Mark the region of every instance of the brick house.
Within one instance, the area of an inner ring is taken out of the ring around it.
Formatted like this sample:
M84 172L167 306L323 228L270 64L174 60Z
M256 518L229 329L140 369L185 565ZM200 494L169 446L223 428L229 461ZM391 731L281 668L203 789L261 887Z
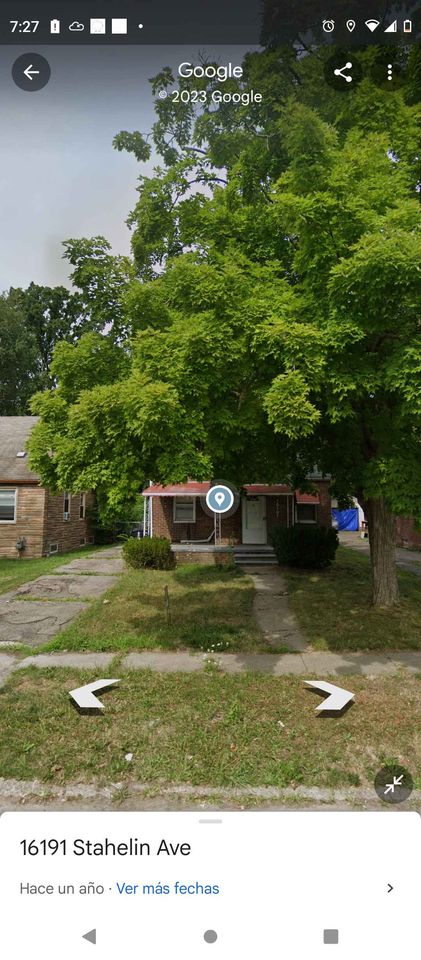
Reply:
M26 447L29 435L38 418L29 417L0 417L0 557L16 558L20 556L31 558L65 552L93 542L93 535L88 515L94 503L94 495L89 492L74 493L66 492L54 495L40 483L40 477L29 468Z
M247 485L242 488L240 503L236 512L226 518L221 517L220 543L235 545L243 544L266 545L271 543L271 532L276 525L292 526L296 523L314 524L331 527L331 499L329 491L329 480L318 479L312 482L314 494L303 493L281 484L270 485L260 484ZM165 486L151 485L142 492L148 503L148 520L147 531L150 536L165 536L174 544L185 542L198 543L211 542L214 538L214 518L208 514L204 508L205 497L210 485L209 481L202 483L190 481L183 484Z
M396 517L396 542L397 546L409 548L421 549L421 529L416 529L414 520L410 517Z

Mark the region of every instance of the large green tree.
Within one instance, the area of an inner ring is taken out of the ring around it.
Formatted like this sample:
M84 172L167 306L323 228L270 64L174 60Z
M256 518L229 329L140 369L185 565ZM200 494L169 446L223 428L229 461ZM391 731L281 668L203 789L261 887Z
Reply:
M0 296L0 416L25 415L28 411L29 399L39 387L37 361L37 350L35 338L26 326L24 316L17 304L11 304L6 296Z
M68 335L61 338L76 341L84 332L91 331L102 333L106 332L113 340L122 340L127 336L126 317L124 298L128 285L135 275L131 258L111 254L111 244L102 236L97 236L90 239L71 239L64 243L64 257L72 267L70 278L75 289L73 300L77 314L77 320L72 324Z
M50 486L96 487L104 513L114 508L148 475L165 482L220 474L236 481L284 479L304 486L307 472L315 463L332 477L332 490L342 499L357 494L369 518L374 603L385 606L398 600L394 553L394 514L421 515L421 388L419 184L419 54L394 51L407 75L401 90L382 90L367 76L386 56L377 47L359 55L367 77L355 91L343 95L325 86L322 54L300 57L290 48L247 55L242 80L224 83L225 91L257 89L263 93L263 104L208 106L199 111L158 93L175 87L170 71L164 70L153 82L158 117L151 137L163 161L152 177L140 177L138 202L131 216L135 279L127 271L118 296L128 340L112 338L111 353L105 337L56 351L52 369L58 388L35 399L34 408L43 418L33 436L32 459ZM117 149L129 149L142 161L149 156L150 141L145 134L124 132L115 139ZM219 83L205 80L194 84L210 96Z
M62 340L73 340L80 322L80 312L78 300L75 295L63 286L51 287L38 285L32 282L26 289L16 288L11 288L7 296L8 302L16 307L23 319L28 333L35 342L37 350L37 368L36 389L50 386L50 375L49 370L55 345Z
M12 288L0 298L0 384L1 410L3 414L18 415L29 413L29 399L38 391L51 388L55 382L52 367L53 352L59 343L76 344L82 335L87 332L106 333L108 337L120 341L127 336L125 309L122 305L123 296L135 274L130 259L111 255L110 244L102 237L95 237L89 240L67 240L64 255L71 266L72 291L63 286L52 287L31 283L26 289Z

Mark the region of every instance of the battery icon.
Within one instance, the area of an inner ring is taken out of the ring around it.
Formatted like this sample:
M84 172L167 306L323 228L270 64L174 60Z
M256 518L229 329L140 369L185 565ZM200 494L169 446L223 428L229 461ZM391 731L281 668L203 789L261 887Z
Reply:
M412 33L412 20L406 19L403 23L403 32L406 33Z
M56 19L50 21L50 33L53 34L59 34L60 32L60 20Z

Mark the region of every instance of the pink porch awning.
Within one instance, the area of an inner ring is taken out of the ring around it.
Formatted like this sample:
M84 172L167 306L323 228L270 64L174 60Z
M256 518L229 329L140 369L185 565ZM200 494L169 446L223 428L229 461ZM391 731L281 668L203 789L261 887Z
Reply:
M252 496L265 495L269 496L278 495L285 495L292 494L292 490L286 485L279 484L275 485L255 484L250 484L243 487L246 495Z
M197 496L201 497L206 495L211 485L210 482L202 482L190 481L185 483L168 485L154 484L146 488L142 491L142 495L146 497L151 496L165 497L186 496ZM246 495L250 496L267 495L265 496L284 495L292 495L293 491L286 485L282 484L269 485L265 484L248 484L242 488Z
M183 484L165 485L156 484L148 487L142 491L142 495L146 497L151 496L167 497L184 496L205 496L210 487L210 482L199 482L191 481Z
M303 493L300 491L295 491L295 498L297 504L320 504L320 499L319 494L313 494Z

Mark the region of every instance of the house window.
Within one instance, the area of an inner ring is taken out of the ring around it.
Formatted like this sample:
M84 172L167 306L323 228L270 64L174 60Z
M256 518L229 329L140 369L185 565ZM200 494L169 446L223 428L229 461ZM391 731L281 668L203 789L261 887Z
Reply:
M174 523L182 523L195 522L196 518L196 501L194 497L174 497L173 516Z
M16 496L17 492L16 489L0 489L0 522L7 523L16 523Z
M80 519L85 519L86 513L86 497L85 493L81 493L80 495L79 516Z
M70 518L71 512L71 497L70 492L66 491L63 497L63 520L67 522Z
M59 553L58 552L58 543L50 543L49 546L49 554Z
M316 504L296 504L296 523L317 523Z

